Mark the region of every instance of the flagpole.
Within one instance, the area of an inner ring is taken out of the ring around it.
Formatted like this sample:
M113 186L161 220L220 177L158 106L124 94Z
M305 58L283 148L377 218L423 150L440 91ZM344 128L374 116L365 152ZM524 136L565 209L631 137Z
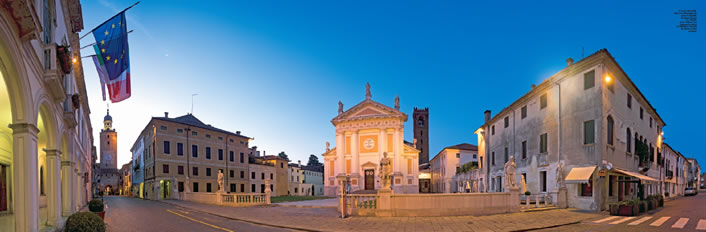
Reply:
M137 2L121 11L116 14L94 28L79 38L79 40L83 39L85 37L90 34L99 27L107 22L111 19L119 14L120 14L126 11L139 4L140 2L141 1L137 1Z

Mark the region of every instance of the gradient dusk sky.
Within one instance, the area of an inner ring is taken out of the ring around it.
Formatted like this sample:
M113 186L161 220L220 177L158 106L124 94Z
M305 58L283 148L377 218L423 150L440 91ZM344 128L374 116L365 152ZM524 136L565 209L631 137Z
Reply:
M118 138L118 163L123 164L130 160L130 147L152 116L182 116L191 110L191 94L198 93L194 100L194 115L208 124L255 138L251 143L269 154L285 151L293 162L300 160L305 164L309 155L324 153L326 140L335 145L335 130L330 121L337 113L339 99L347 109L365 99L365 83L370 81L373 100L392 106L396 95L400 95L402 111L411 117L405 125L405 139L412 141L411 116L413 107L430 107L430 156L434 156L444 147L462 143L478 143L474 132L483 122L483 112L490 108L494 115L530 90L530 85L539 83L565 67L567 57L577 60L602 48L607 48L666 122L665 132L666 142L686 156L698 158L702 166L706 163L700 131L706 131L706 124L699 118L706 114L703 87L706 83L706 1L692 1L562 1L538 3L530 1L488 3L496 1L146 1L128 11L127 26L135 32L129 35L132 82L132 98L110 106ZM97 74L91 59L83 59L96 147L107 104L102 102ZM134 1L82 1L85 29L82 35ZM681 18L673 13L678 10L698 10L698 32L687 32L676 28ZM82 40L82 45L94 42L91 35ZM94 54L90 49L83 49L83 56Z

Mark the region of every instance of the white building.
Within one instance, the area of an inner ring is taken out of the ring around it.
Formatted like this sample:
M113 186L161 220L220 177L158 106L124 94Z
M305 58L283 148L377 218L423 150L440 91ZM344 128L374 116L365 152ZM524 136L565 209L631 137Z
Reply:
M463 189L459 189L458 183L454 179L458 170L462 169L463 165L467 166L466 171L470 171L474 165L477 170L479 160L478 155L478 147L474 145L466 143L462 143L454 146L450 146L443 149L430 161L432 193L444 193L463 192Z
M324 179L323 166L316 167L308 166L303 166L301 170L302 170L303 174L303 184L309 184L311 189L306 191L308 194L306 195L319 196L324 194Z
M132 190L133 196L140 198L144 198L144 154L146 150L144 144L144 136L140 135L136 141L131 149L132 155L132 166L131 170L132 182Z
M530 91L491 118L490 111L486 111L484 124L477 130L479 155L485 162L480 179L487 175L486 181L491 192L507 191L503 185L503 166L512 157L517 167L516 183L520 183L524 175L528 190L534 194L549 194L555 197L559 189L558 183L560 179L567 183L568 207L592 210L606 210L609 203L634 198L641 192L645 194L656 189L660 180L646 176L646 169L657 169L659 165L655 160L661 144L661 131L665 124L652 106L607 50L603 49L575 63L571 59L567 59L568 66L536 86L532 86ZM563 164L559 178L557 174L559 162ZM637 189L640 182L645 189Z
M36 231L62 227L67 217L82 208L91 197L93 137L81 60L78 32L84 29L80 2L76 0L43 0L39 1L3 1L0 8L0 126L0 160L0 231Z

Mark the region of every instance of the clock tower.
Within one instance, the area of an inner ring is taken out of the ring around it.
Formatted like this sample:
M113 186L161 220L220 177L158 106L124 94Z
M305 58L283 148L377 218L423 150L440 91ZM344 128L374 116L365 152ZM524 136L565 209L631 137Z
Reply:
M107 114L104 118L104 127L100 133L100 165L101 169L117 169L117 133L112 127L112 118L110 115L108 109Z

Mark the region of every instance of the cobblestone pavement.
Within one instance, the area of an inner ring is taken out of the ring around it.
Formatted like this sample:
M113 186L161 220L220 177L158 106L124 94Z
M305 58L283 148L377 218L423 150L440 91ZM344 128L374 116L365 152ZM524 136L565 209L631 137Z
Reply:
M493 215L487 216L460 216L438 217L351 217L344 219L340 219L335 208L313 208L275 207L266 206L258 207L229 207L210 205L184 201L168 200L164 202L182 207L228 218L259 224L275 226L283 228L316 231L518 231L556 227L604 216L600 214L583 212L570 209L559 209L543 211Z

